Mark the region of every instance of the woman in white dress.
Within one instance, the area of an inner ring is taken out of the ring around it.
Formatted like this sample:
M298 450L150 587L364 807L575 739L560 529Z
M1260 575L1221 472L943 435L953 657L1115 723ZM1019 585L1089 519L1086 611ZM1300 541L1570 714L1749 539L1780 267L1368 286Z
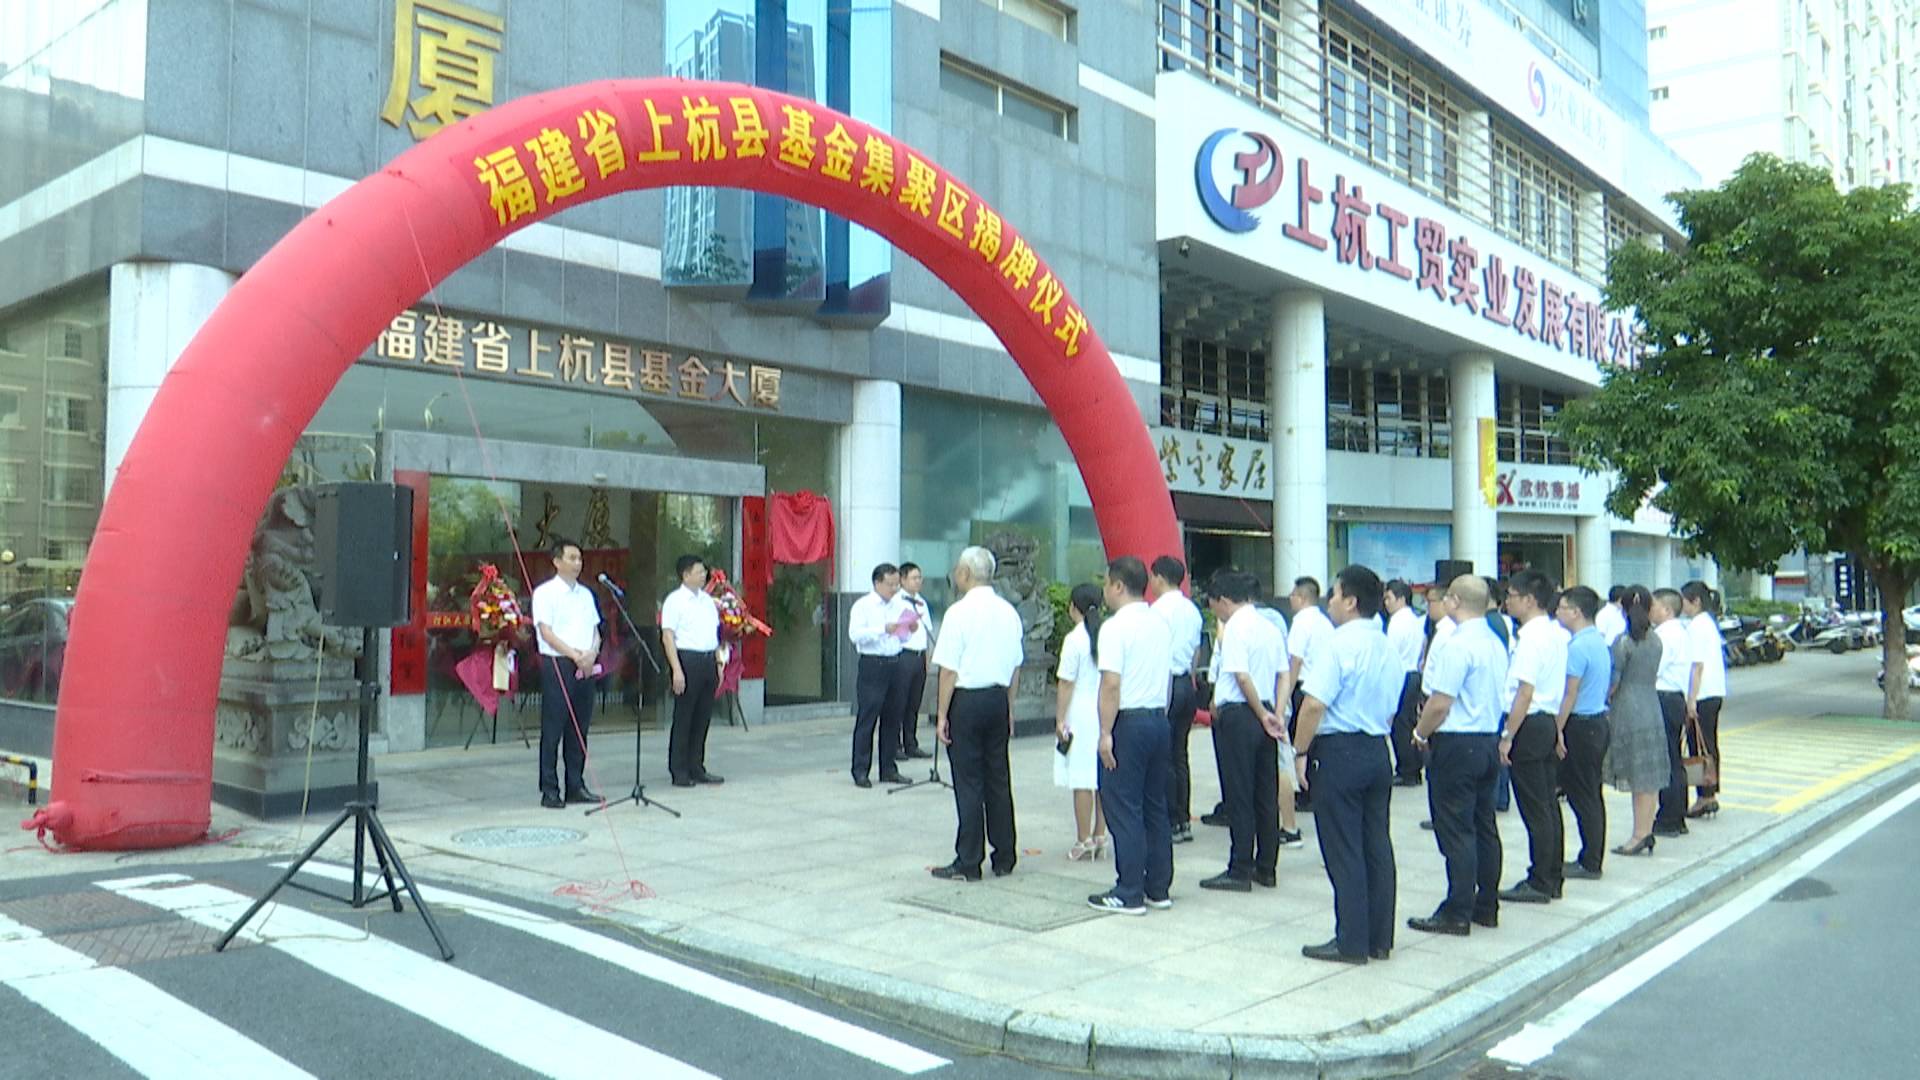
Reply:
M1058 681L1054 776L1056 785L1072 790L1078 840L1068 851L1068 858L1077 861L1101 858L1109 844L1103 816L1096 793L1098 785L1098 748L1100 732L1098 698L1101 675L1096 662L1096 646L1101 619L1102 595L1099 587L1084 583L1072 589L1069 606L1074 626L1064 639L1057 673Z

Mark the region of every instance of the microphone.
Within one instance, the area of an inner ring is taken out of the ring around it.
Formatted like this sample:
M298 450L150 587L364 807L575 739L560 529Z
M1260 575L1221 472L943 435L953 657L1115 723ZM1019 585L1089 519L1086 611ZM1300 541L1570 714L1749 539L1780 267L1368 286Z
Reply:
M623 589L610 580L606 573L602 572L597 577L598 582L612 591L615 596L625 600L626 595Z

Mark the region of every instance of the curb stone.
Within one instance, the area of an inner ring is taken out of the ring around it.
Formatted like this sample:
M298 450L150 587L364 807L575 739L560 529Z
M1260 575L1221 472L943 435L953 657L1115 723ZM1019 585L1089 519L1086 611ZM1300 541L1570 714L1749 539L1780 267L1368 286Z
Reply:
M713 964L813 990L824 997L949 1039L1033 1063L1091 1070L1098 1075L1207 1080L1222 1078L1284 1077L1323 1080L1400 1075L1425 1067L1538 1003L1552 990L1624 954L1635 952L1681 918L1830 827L1879 803L1920 776L1920 757L1763 827L1752 836L1536 950L1533 954L1443 992L1427 1002L1371 1022L1361 1032L1302 1038L1216 1035L1179 1030L1102 1026L996 1005L977 998L641 917L623 916L617 919L651 944Z

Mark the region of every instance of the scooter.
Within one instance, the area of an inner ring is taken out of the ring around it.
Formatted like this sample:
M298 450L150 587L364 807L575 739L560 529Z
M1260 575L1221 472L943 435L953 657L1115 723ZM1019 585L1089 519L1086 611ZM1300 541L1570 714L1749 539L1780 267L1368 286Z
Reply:
M1920 646L1907 648L1908 659L1907 664L1908 685L1910 689L1920 689ZM1876 676L1876 683L1884 692L1885 678L1884 665Z

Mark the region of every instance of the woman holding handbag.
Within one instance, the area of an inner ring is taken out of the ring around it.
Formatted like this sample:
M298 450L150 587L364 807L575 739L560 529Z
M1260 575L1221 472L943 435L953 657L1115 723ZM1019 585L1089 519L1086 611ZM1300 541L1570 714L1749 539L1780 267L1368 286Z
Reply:
M1652 597L1643 586L1629 587L1620 601L1628 627L1612 644L1613 674L1609 702L1611 740L1605 764L1605 775L1615 786L1632 794L1633 832L1628 842L1612 850L1621 856L1651 854L1655 843L1653 829L1659 794L1671 781L1665 725L1656 686L1662 655L1662 641L1650 628Z
M1097 798L1100 730L1098 699L1101 674L1097 664L1097 645L1103 599L1100 587L1090 584L1076 585L1070 594L1069 611L1074 625L1063 641L1057 673L1058 681L1054 769L1055 785L1072 790L1078 840L1068 851L1068 859L1079 861L1101 858L1109 846L1102 809Z

